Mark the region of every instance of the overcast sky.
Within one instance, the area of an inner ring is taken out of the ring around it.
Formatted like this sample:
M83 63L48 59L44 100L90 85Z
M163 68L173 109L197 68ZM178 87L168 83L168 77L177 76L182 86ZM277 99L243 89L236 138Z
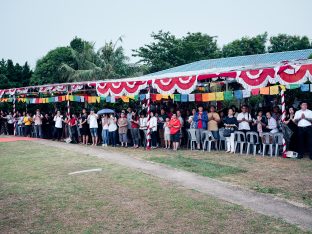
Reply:
M110 0L1 0L0 7L0 58L9 59L22 64L27 60L33 68L37 59L41 58L50 50L58 46L66 46L76 36L95 42L97 48L103 45L105 41L116 40L120 35L124 36L123 47L130 58L133 50L151 41L150 34L161 30L169 31L178 36L182 36L189 32L202 32L213 36L217 35L220 46L232 40L245 36L253 36L266 31L271 35L282 33L301 35L307 35L312 40L312 21L311 16L312 0L263 0L259 1L245 0L217 0L213 1L203 0ZM131 57L131 61L137 60Z

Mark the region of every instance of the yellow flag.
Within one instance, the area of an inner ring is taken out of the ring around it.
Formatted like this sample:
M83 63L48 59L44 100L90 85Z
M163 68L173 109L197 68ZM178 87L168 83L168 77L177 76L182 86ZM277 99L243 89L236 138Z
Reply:
M129 97L125 96L121 96L122 101L126 103L130 102L129 101Z
M216 93L212 92L214 93L209 93L208 97L209 101L215 101L216 99Z
M286 91L286 89L285 85L280 85L278 86L282 89L280 90Z
M216 99L217 101L221 101L224 100L224 93L222 92L216 92Z
M273 86L270 86L270 95L275 95L279 94L279 86L277 85Z

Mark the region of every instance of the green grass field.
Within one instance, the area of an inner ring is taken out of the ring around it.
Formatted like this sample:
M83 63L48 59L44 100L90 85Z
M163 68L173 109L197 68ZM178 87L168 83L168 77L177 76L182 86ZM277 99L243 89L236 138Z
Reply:
M178 168L205 176L228 182L259 192L268 194L295 202L308 207L312 207L312 161L307 158L301 160L265 157L248 155L232 154L227 154L223 151L217 152L216 151L208 152L184 150L180 150L176 152L160 149L156 151L148 151L141 149L134 150L121 148L115 149L108 148L113 152L125 153L134 157L152 161L167 165L171 167Z
M78 155L69 151L44 146L31 142L15 142L11 143L0 143L0 233L7 233L297 233L303 231L294 226L277 219L254 213L239 206L221 201L195 191L187 190L167 182L127 168L108 163L102 159L83 154ZM102 172L96 172L84 174L68 175L68 173L93 168L103 168ZM241 173L241 170L235 167L225 167L221 169L222 173L229 174ZM218 164L211 164L211 168L218 168Z

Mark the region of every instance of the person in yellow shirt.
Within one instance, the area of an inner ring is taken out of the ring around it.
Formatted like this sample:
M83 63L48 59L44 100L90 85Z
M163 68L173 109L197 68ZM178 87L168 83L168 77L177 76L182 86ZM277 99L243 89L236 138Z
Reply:
M208 114L208 130L212 132L213 137L217 140L219 139L219 133L218 124L220 121L220 117L216 110L215 106L211 105L213 106L210 106L210 112Z
M25 125L25 136L30 137L31 133L31 129L32 123L33 122L31 116L30 118L30 114L28 112L27 114L24 118L23 121Z

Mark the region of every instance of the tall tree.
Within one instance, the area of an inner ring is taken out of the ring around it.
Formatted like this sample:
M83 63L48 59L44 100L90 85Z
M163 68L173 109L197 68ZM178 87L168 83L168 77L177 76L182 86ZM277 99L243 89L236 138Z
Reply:
M28 86L30 82L30 79L32 72L29 67L27 63L27 61L23 67L18 64L18 63L14 64L12 60L8 59L10 60L5 61L3 58L0 62L0 89L12 88L17 87Z
M251 38L247 37L244 37L240 39L236 40L233 41L223 46L222 51L223 58L224 57L230 57L248 55L258 54L265 53L266 51L267 33L263 33Z
M274 52L278 52L295 50L299 50L312 48L312 44L307 36L301 36L303 37L298 36L294 36L285 34L277 34L279 35L270 37L270 44L268 48L268 50L270 53Z
M208 59L220 57L220 52L217 45L215 38L205 34L199 33L189 33L185 36L181 38L177 38L169 32L160 31L157 33L152 33L151 36L155 41L153 42L133 51L134 52L133 56L141 58L139 62L143 62L148 68L148 72L154 72L165 69L196 61L203 59Z
M68 47L59 47L50 51L42 58L37 61L35 70L31 78L31 84L35 85L46 84L57 83L68 82L67 77L63 76L60 70L61 64L66 64L72 67L76 67L77 66L74 58L73 57L71 49Z
M122 42L122 38L120 36L115 42L111 41L105 43L105 45L99 49L97 53L99 56L102 62L102 68L104 73L104 77L108 79L112 78L129 77L135 75L136 75L140 72L140 68L138 66L129 64L129 58L125 55L123 47L118 45L119 42Z
M76 66L71 66L70 64L64 63L61 65L60 70L63 78L67 79L69 81L73 81L94 80L99 79L103 76L103 72L101 67L101 63L100 59L94 50L94 43L82 40L81 38L75 37L70 43L70 50Z

